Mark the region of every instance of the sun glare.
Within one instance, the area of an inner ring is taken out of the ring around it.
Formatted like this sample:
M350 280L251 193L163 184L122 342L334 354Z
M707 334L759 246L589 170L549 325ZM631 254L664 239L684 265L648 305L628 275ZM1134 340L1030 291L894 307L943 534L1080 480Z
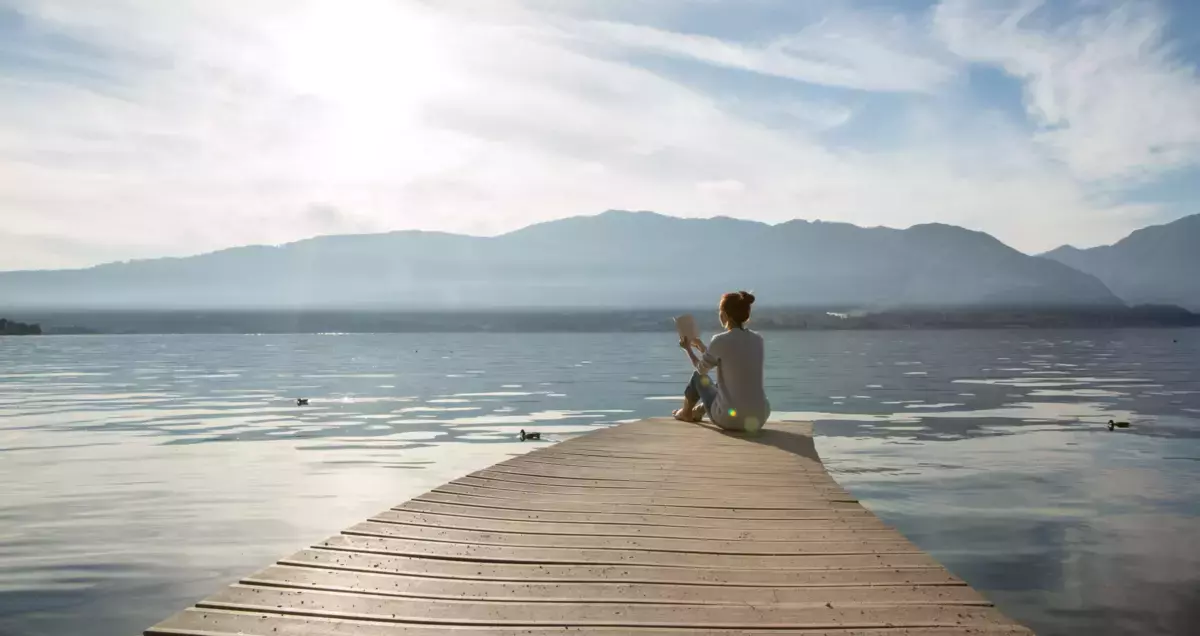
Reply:
M310 133L322 163L328 162L331 170L356 172L360 176L389 167L395 170L403 150L396 143L410 140L419 133L421 109L444 88L449 77L444 41L439 39L439 22L418 8L379 0L364 0L351 3L321 2L310 5L276 30L275 47L279 60L277 77L291 91L319 99L323 115Z
M281 72L298 89L326 96L356 100L365 99L386 101L394 105L425 94L438 77L438 49L432 20L417 11L388 2L365 0L352 3L321 3L311 6L284 35L281 45L285 65Z

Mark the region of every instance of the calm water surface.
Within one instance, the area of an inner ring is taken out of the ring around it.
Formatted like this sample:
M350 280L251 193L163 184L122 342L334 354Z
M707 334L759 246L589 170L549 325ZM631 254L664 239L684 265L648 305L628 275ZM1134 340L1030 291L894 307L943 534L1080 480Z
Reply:
M618 421L668 413L689 371L670 334L511 335L390 335L0 337L0 634L131 634L182 608L250 571L447 480L535 447L514 441L519 428L540 430L551 442ZM778 418L817 420L818 448L838 480L881 516L1040 634L1197 634L1200 617L1200 331L1142 331L767 333L769 392ZM1129 430L1108 432L1109 418L1134 422ZM293 405L297 396L311 398L307 409Z

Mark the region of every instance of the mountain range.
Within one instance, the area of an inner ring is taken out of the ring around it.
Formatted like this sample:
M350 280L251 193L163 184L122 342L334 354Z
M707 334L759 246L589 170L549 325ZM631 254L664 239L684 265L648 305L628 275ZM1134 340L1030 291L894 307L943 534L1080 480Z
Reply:
M1082 249L1064 245L1043 255L1083 272L1096 276L1124 301L1131 304L1170 304L1177 305L1200 313L1200 213L1167 224L1147 227L1136 231L1113 245Z
M796 220L773 225L729 218L681 219L648 212L613 211L546 222L493 238L418 231L320 237L278 246L244 246L196 256L112 263L84 269L0 273L0 309L379 309L413 311L537 308L656 308L708 306L724 291L752 288L763 302L774 306L846 308L938 307L1120 307L1124 301L1159 302L1159 291L1140 295L1129 291L1155 279L1150 266L1171 269L1171 257L1195 264L1195 254L1181 247L1147 265L1142 278L1105 285L1110 269L1085 267L1071 259L1094 251L1059 248L1044 258L1023 254L987 234L939 223L899 229ZM1186 271L1175 268L1175 301L1193 306L1200 297L1194 278L1187 288ZM1175 237L1172 245L1200 245L1194 232L1190 239ZM1115 249L1155 228L1146 228L1106 250ZM1200 217L1193 217L1189 230L1200 227Z

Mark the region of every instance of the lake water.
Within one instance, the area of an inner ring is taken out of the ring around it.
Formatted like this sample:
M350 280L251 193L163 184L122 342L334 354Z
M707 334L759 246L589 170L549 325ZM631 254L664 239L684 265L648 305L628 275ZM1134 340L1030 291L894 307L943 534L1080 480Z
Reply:
M623 420L669 413L689 371L670 334L400 334L388 335L0 337L0 634L131 634L140 630L257 568L448 480L536 446L515 441L519 428L539 430L552 441ZM998 603L1001 609L1044 634L1196 634L1200 617L1200 330L1159 331L769 332L768 388L777 418L815 420L818 449L839 481L878 514ZM1132 421L1133 428L1108 432L1108 419ZM293 405L297 396L311 398L308 408Z

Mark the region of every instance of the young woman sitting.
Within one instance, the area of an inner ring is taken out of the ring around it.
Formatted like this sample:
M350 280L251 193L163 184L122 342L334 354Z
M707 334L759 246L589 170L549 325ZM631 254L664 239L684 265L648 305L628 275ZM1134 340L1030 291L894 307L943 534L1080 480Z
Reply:
M719 304L719 319L726 331L714 335L707 347L698 340L681 339L680 345L687 353L695 370L684 392L684 405L673 414L682 421L699 422L706 411L711 421L722 429L757 433L770 416L770 406L764 390L764 340L758 333L746 329L755 297L747 291L724 293ZM717 377L715 383L708 375L715 368Z

